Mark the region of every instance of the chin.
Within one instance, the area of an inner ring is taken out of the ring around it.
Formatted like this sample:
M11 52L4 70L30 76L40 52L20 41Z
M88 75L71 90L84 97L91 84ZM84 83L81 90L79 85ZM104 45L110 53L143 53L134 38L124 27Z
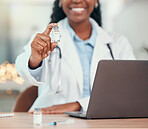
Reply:
M77 17L73 17L69 18L70 20L71 21L75 23L81 23L87 20L89 20L89 17L85 18L81 16Z

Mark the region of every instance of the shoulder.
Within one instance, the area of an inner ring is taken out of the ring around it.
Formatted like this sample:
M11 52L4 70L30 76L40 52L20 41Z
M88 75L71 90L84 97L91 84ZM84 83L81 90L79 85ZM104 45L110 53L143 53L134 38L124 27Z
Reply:
M108 34L111 38L112 40L111 44L112 46L117 48L120 49L128 49L126 48L131 49L132 48L131 44L130 44L128 39L126 39L128 38L123 35L115 32L110 33L109 31Z
M94 26L97 32L98 37L100 37L106 41L106 42L110 42L115 44L116 43L121 43L121 41L128 42L128 39L124 36L118 33L114 32L109 32L107 31L103 28L98 25L94 19L90 18L91 22Z
M114 44L118 45L116 44L120 45L120 48L123 44L123 46L130 45L129 40L127 39L128 38L123 35L115 32L110 32L112 33L108 32L107 32L109 36L110 36L112 40L112 44Z
M108 33L112 39L111 46L113 50L115 55L116 55L116 59L135 59L134 52L133 54L133 49L127 38L125 36L118 33Z
M66 25L67 21L67 17L63 19L58 22L58 26L61 28L62 28Z
M134 56L132 47L128 40L125 36L115 32L108 32L102 28L98 26L96 27L97 29L98 38L101 38L104 43L107 44L109 43L113 51L114 55L116 58L117 59L134 59Z
M128 41L128 39L123 35L119 33L113 32L107 32L109 36L114 40L112 41L120 41L118 42L125 40L123 41Z

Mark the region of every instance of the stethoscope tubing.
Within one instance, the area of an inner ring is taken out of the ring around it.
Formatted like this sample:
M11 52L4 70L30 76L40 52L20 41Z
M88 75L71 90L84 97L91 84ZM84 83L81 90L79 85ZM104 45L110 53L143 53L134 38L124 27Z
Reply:
M59 75L58 79L59 78L57 91L56 91L57 93L61 84L61 67L62 55L61 48L57 45L56 47L59 51L59 73L58 77ZM112 50L109 43L108 42L107 46L110 52L110 54L113 60L115 60ZM52 53L51 52L51 54L52 54ZM51 63L51 62L50 61L50 63ZM50 74L50 76L51 76L51 75ZM50 77L50 79L51 79L51 78Z
M108 42L107 46L110 51L110 54L113 60L115 60L111 47L109 43ZM62 55L60 47L57 45L56 48L59 49L59 59L62 59Z
M110 51L110 54L113 60L115 60L112 50L109 43L108 42L107 46Z

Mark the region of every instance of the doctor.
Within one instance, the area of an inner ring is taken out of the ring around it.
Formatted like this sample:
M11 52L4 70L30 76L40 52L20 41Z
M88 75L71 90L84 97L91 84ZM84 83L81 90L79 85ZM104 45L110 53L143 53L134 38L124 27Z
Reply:
M35 107L42 108L43 113L50 113L55 114L62 113L66 111L77 111L81 110L86 111L88 104L91 91L97 67L98 61L102 59L134 59L133 51L128 41L125 37L118 34L110 34L101 28L101 18L100 5L98 0L56 0L54 4L53 13L51 17L52 21L51 20L52 24L49 24L43 33L37 33L25 48L25 52L18 56L16 60L16 67L18 72L22 78L31 84L38 86L38 97L29 111L33 111ZM61 34L61 39L59 43L51 43L51 39L49 36L53 26L59 26Z

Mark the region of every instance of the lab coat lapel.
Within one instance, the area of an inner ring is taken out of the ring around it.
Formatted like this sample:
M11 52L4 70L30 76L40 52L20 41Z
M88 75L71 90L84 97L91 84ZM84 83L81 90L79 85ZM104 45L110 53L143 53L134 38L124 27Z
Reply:
M105 32L102 28L98 27L98 24L97 26L95 22L95 24L97 29L97 33L96 42L94 49L94 53L93 54L91 67L90 72L90 76L91 90L93 85L93 84L97 68L98 62L102 59L112 59L110 55L110 52L108 48L107 49L107 44L110 43L111 45L112 41L112 38L108 35L109 34Z
M76 48L74 43L68 30L67 31L66 22L67 19L64 19L63 23L59 24L59 25L61 29L60 32L61 30L61 35L62 35L61 39L61 43L59 43L59 47L61 48L62 52L62 56L72 69L72 72L74 72L70 74L73 74L74 73L81 93L83 92L83 73L81 65L79 56L78 56Z
M59 42L59 47L60 47L62 52L62 56L67 60L64 61L67 61L69 65L72 69L72 71L75 75L81 94L83 91L83 73L79 57L77 53L77 51L73 41L68 30L67 31L66 22L67 18L63 20L59 23L61 35L62 35L61 40L60 44ZM95 21L91 19L94 23L96 27L97 32L96 43L94 49L91 66L90 73L90 78L91 88L92 88L96 72L98 63L101 59L112 59L111 55L110 57L110 52L108 48L107 49L107 44L110 43L110 44L112 43L112 39L108 34L108 33L104 31L101 27L98 27L98 25Z

